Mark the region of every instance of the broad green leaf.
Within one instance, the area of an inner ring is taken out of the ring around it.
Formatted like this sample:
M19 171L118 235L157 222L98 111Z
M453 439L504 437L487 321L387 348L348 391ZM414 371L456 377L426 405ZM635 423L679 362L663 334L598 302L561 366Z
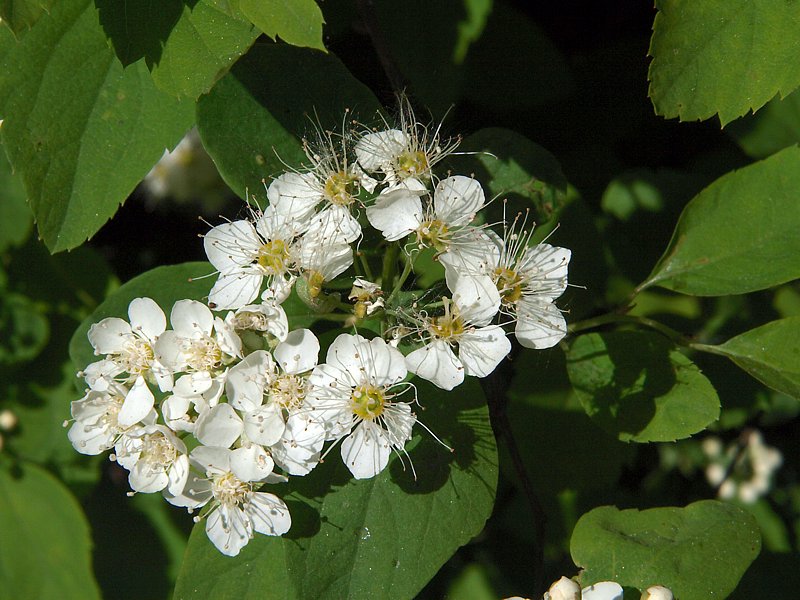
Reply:
M719 417L720 402L712 385L696 366L664 337L653 332L619 331L599 334L595 333L579 336L570 345L567 355L567 369L570 380L587 414L604 428L624 441L649 442L681 439L703 430Z
M5 25L17 36L32 28L42 15L49 13L50 9L56 2L56 0L0 0L0 18Z
M418 384L419 402L426 408L418 416L453 448L452 454L420 427L407 448L409 457L394 457L385 471L373 479L353 480L335 448L309 476L290 479L291 494L282 494L292 514L293 527L283 539L257 535L234 561L220 554L207 539L203 522L194 527L174 596L175 600L232 597L266 597L278 590L284 599L392 598L412 598L456 550L480 532L492 510L497 478L497 453L488 413L476 379L469 379L455 396L425 383Z
M774 98L763 108L753 115L747 115L731 123L726 130L737 142L746 153L753 158L762 159L786 147L794 145L800 142L800 92L796 91L784 98Z
M325 50L322 38L323 15L317 3L313 0L238 0L239 10L258 27L265 33L274 40L277 35L284 41L295 46L301 46ZM286 76L291 72L287 71Z
M658 508L646 510L620 510L612 506L599 507L582 516L574 530L570 544L571 555L575 563L582 568L581 583L587 585L605 580L614 580L621 585L643 589L654 584L666 586L681 600L704 600L727 597L734 589L750 563L758 556L761 545L760 533L755 520L748 512L731 504L706 499L683 508Z
M254 42L260 32L249 23L228 14L225 0L199 0L189 3L178 0L167 0L159 4L159 9L154 11L151 0L126 0L125 10L120 10L118 0L96 0L100 15L100 23L113 45L118 58L125 66L144 58L158 88L177 96L187 96L193 99L208 90Z
M209 94L199 99L197 110L198 129L205 147L214 160L227 184L242 197L246 197L246 190L263 196L262 182L286 170L285 163L297 168L306 159L300 140L307 132L313 131L317 120L322 128L338 130L346 116L345 109L349 108L356 117L371 118L379 108L377 101L369 90L355 79L338 59L332 55L280 44L267 43L254 46L212 89Z
M742 294L777 285L800 277L800 236L796 234L800 226L800 204L796 195L800 187L800 148L790 147L762 161L723 176L701 192L688 204L682 213L666 251L640 290L655 284L682 293L703 296Z
M211 288L216 280L216 276L204 277L214 272L212 265L205 262L192 262L175 265L158 267L130 280L109 295L101 305L81 323L70 340L69 352L76 369L81 369L97 359L86 335L90 326L106 317L113 316L128 320L128 306L133 299L139 297L150 297L161 307L168 319L173 305L177 300L190 299L205 302ZM315 320L307 308L293 295L281 305L288 315L290 328L307 327Z
M658 114L668 118L678 117L682 120L704 120L718 113L722 126L752 110L757 110L776 95L786 96L800 84L800 64L796 59L800 49L800 38L796 35L800 25L800 5L794 2L777 2L773 0L728 0L724 2L698 2L694 0L658 0L649 54L653 57L649 71L650 88L648 92Z
M741 334L720 345L712 346L696 345L700 349L728 357L740 367L769 387L800 400L800 317L791 317L769 323Z
M92 575L91 552L91 540L88 527L80 507L72 496L52 475L34 465L24 464L12 470L0 467L0 586L4 597L49 600L89 600L101 597Z
M0 149L0 252L4 251L10 246L20 245L30 234L33 219L31 211L27 204L24 188L20 177L13 173L4 152Z
M23 39L6 53L0 67L4 75L0 85L0 115L5 120L0 133L13 167L21 173L30 204L37 221L40 235L53 253L81 245L105 223L162 154L166 146L174 146L192 123L192 105L178 101L155 88L145 65L141 61L123 70L98 25L97 10L91 0L75 0L56 4L49 15L42 17Z
M486 568L479 563L472 563L465 567L451 585L448 591L446 598L462 600L496 600L498 595L493 589Z
M466 57L470 46L480 38L493 9L494 0L461 0L466 13L463 19L458 22L458 38L453 53L453 59L456 64L461 64Z

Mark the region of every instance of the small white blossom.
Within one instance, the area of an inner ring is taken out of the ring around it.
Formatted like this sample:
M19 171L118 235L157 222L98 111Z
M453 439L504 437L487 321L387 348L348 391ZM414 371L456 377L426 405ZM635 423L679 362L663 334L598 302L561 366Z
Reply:
M316 414L325 423L329 439L336 440L344 438L341 445L341 457L356 479L373 478L386 467L392 450L402 451L406 442L411 438L412 427L416 420L409 403L396 401L398 394L408 387L402 383L407 373L402 354L379 337L369 341L358 335L340 334L329 347L325 363L319 365L312 371L309 380L313 387L309 392Z
M174 505L195 509L207 505L212 508L205 515L205 530L212 543L225 555L236 556L256 532L268 535L283 535L291 528L291 518L285 503L273 494L257 491L256 484L243 481L236 476L232 469L232 453L229 449L200 446L190 452L191 467L198 472L190 475L183 490L178 494L164 493L167 500Z
M649 586L641 596L640 600L674 600L674 595L670 589L659 585L654 586Z
M185 445L172 431L161 425L149 425L132 430L115 444L115 460L129 471L129 484L133 490L143 493L151 493L161 491L168 488L171 493L178 493L183 489L189 474L189 461Z

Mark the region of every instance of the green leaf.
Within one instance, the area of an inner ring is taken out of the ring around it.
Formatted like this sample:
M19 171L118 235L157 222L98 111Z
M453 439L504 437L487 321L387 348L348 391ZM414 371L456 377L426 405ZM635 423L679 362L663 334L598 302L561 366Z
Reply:
M159 9L154 11L151 0L127 0L123 12L117 0L96 0L100 15L100 22L123 65L128 65L144 58L157 86L163 90L176 96L187 96L193 99L206 92L256 40L260 32L249 23L229 15L225 8L226 0L199 0L189 3L178 0L169 0L159 3Z
M318 121L323 128L338 129L345 118L345 109L350 108L354 114L371 117L379 108L377 101L369 90L355 79L335 56L281 44L258 44L235 65L233 69L214 86L209 94L199 98L197 112L198 129L205 147L214 160L227 184L244 199L248 190L252 193L262 190L262 182L286 170L284 163L297 167L306 159L300 140Z
M287 43L296 46L315 48L325 51L322 35L323 15L317 3L313 0L239 0L239 8L241 12L266 34L274 40L277 35Z
M720 403L713 386L694 364L661 335L651 332L619 331L599 334L595 333L579 336L570 345L567 357L567 369L570 380L587 414L608 431L618 436L620 440L641 442L670 441L687 437L704 429L719 417Z
M681 600L707 600L711 598L725 598L733 591L746 569L759 553L761 545L760 534L754 518L746 511L731 504L706 499L683 508L658 508L640 511L634 509L621 511L613 506L600 507L582 516L574 530L570 544L571 555L575 563L584 570L581 576L582 586L612 579L621 585L642 589L655 584L666 586Z
M497 478L497 454L488 414L477 380L471 379L461 387L457 398L424 382L418 385L420 403L426 408L419 418L454 448L451 454L420 427L409 446L405 469L396 455L387 469L373 479L354 481L335 450L309 477L291 479L292 494L283 495L292 513L293 527L283 539L256 535L235 561L220 554L207 539L202 522L194 528L174 596L176 600L229 597L266 597L278 589L283 599L366 598L412 598L455 551L481 531L492 509ZM413 462L416 481L407 462Z
M701 192L688 204L681 215L667 250L639 290L655 284L682 293L703 296L741 294L777 285L800 277L800 235L800 204L797 200L797 191L800 187L800 148L790 147L762 161L723 176Z
M23 295L4 292L0 298L0 365L6 365L30 361L38 355L47 343L49 332L48 322L36 305L31 299Z
M0 18L5 25L17 36L29 29L32 28L42 15L49 12L51 7L55 4L57 0L0 0Z
M774 98L762 109L755 114L745 116L731 123L726 130L749 156L759 159L764 158L786 147L797 144L800 140L800 92L796 91L784 98Z
M791 317L769 323L741 334L720 345L711 346L696 345L701 349L730 358L733 362L770 388L800 399L800 317Z
M216 280L216 276L204 277L214 272L212 265L205 262L190 262L182 264L158 267L132 279L110 294L102 304L82 322L73 335L69 347L69 353L77 370L81 369L97 359L86 335L90 326L106 317L113 316L128 320L128 306L133 299L139 297L150 297L161 307L168 319L173 305L177 300L190 299L205 302L211 288ZM287 314L291 328L307 327L314 321L314 317L293 293L282 305Z
M0 83L0 115L5 119L0 134L13 166L21 173L41 237L52 252L73 248L81 244L105 223L162 154L166 146L174 146L192 123L192 105L183 104L156 89L145 65L141 61L123 70L98 25L97 9L90 0L76 0L55 5L20 42L8 50L0 66L4 75Z
M33 220L31 211L27 204L24 188L21 179L13 173L4 152L0 149L0 252L4 251L11 246L16 246L24 242L30 233Z
M11 471L0 467L0 535L0 587L5 598L35 598L43 600L88 600L101 597L92 575L89 529L79 505L68 491L58 481L45 471L33 465L24 464Z
M772 0L728 0L724 2L697 2L693 0L660 0L655 3L659 11L655 18L649 54L653 57L649 71L650 88L648 92L658 114L668 118L678 117L682 120L702 120L718 114L722 125L764 105L777 94L785 97L800 84L800 63L795 59L800 51L800 39L796 34L800 26L800 5L794 2L776 2Z

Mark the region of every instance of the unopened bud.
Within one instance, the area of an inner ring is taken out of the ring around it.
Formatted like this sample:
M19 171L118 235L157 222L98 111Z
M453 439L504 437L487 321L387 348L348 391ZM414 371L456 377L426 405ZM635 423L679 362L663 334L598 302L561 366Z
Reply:
M552 584L548 591L544 596L544 600L581 600L581 590L577 583L567 578L562 576L559 580Z
M640 600L674 600L674 596L670 589L659 585L648 587L642 595Z
M0 429L7 432L12 430L16 427L18 420L17 416L10 410L6 409L0 412Z
M618 583L610 581L605 581L596 583L583 589L581 597L584 600L623 600L624 592L622 588Z

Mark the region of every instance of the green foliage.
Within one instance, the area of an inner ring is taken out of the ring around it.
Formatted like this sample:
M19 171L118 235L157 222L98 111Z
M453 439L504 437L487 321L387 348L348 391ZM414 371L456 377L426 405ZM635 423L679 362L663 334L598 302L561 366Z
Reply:
M36 357L47 343L49 331L47 320L39 313L34 303L24 295L4 293L0 299L0 361L0 365L5 365L29 361Z
M32 214L27 204L23 186L19 178L12 174L10 166L4 154L0 150L0 252L4 251L10 246L20 245L28 236L32 225Z
M797 201L796 190L800 188L800 148L792 147L760 162L721 177L695 197L684 209L667 250L640 289L656 284L685 294L705 296L748 293L789 281L800 276L800 237L796 234L800 223L800 205Z
M91 570L91 540L88 526L79 505L62 484L43 469L30 464L16 465L11 469L5 461L0 467L0 523L0 585L4 596L10 598L65 599L88 600L101 598Z
M371 480L352 480L344 464L335 456L320 464L310 476L290 479L290 494L282 494L292 513L292 530L282 538L255 537L235 562L221 554L208 542L202 522L194 528L175 593L175 599L267 595L278 588L286 599L362 597L381 598L412 598L459 546L465 544L481 531L492 509L497 477L496 448L487 410L476 381L466 382L456 398L426 383L417 384L420 403L425 409L419 418L454 449L452 453L432 439L430 433L420 430L407 447L408 457L395 456L387 469Z
M729 0L725 2L697 2L693 0L662 0L655 2L658 10L654 23L649 54L653 57L649 72L650 88L649 93L658 114L668 118L678 117L682 120L704 120L718 113L722 126L750 111L759 109L776 95L787 96L800 84L800 66L795 59L800 51L800 41L796 35L800 22L800 7L794 2L776 2L772 0Z
M57 0L0 0L0 18L7 27L17 36L23 34L35 24L44 14L48 13Z
M322 38L322 26L324 22L321 10L314 0L238 0L238 6L242 13L265 33L274 40L276 35L289 44L325 50Z
M719 399L712 385L696 366L663 336L649 332L620 331L607 333L581 335L570 344L567 359L567 371L580 401L589 416L608 431L618 436L620 440L641 442L670 441L687 437L702 430L719 417Z
M97 12L93 3L85 0L58 3L16 46L6 39L4 59L0 67L5 75L0 83L0 110L3 116L2 139L14 168L20 172L42 238L52 253L76 247L97 231L115 211L160 156L166 146L173 146L192 124L191 104L181 103L156 89L142 61L123 70L97 24Z
M764 158L786 147L797 144L800 140L800 93L794 92L784 98L775 98L755 114L746 116L731 123L726 130L749 156L758 159Z
M793 317L772 322L739 335L718 346L698 346L702 349L728 357L739 366L767 386L800 400L800 317Z
M371 92L353 77L336 57L309 50L268 43L255 46L210 92L199 100L197 110L198 129L206 148L213 158L228 185L244 199L247 192L260 194L263 181L282 172L285 164L299 164L306 159L299 138L305 132L314 130L317 123L333 124L341 122L345 109L349 108L358 115L371 117L380 107ZM308 137L314 142L314 133Z
M580 519L572 535L570 549L574 562L584 569L581 578L583 586L603 580L614 580L622 585L643 589L653 584L667 585L680 600L705 600L716 597L724 598L732 592L745 570L759 554L761 543L759 531L754 518L746 511L733 505L715 501L700 501L683 508L659 508L647 510L620 510L612 506L600 507L589 512Z

